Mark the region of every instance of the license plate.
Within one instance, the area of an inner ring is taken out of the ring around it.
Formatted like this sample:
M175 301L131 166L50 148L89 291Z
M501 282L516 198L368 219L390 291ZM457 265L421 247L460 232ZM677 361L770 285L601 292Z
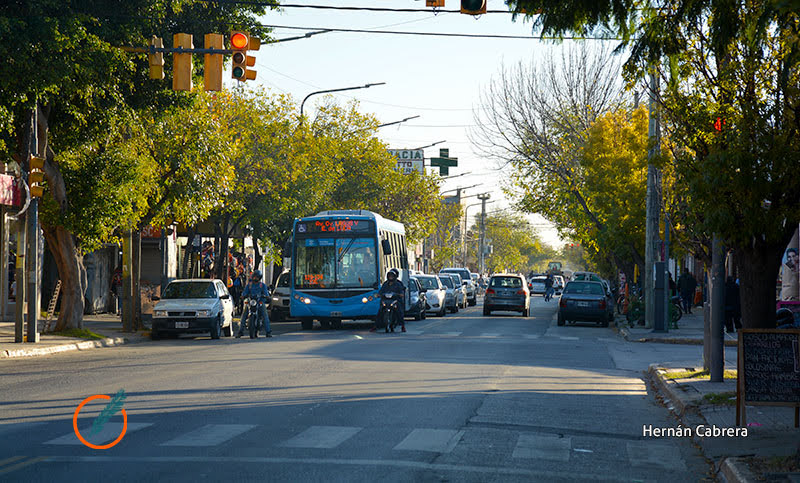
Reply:
M189 323L187 322L175 322L175 328L187 328L189 327Z
M330 313L331 318L332 317L340 317L342 316L342 312L332 311Z
M575 304L579 307L589 307L589 302L578 302Z

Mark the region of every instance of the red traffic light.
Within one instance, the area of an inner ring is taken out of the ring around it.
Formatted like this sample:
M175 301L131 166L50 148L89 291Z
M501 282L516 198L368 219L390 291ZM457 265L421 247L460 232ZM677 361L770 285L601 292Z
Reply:
M717 131L721 132L724 125L725 126L726 124L726 120L720 117L718 117L714 123L714 129Z
M248 36L240 32L236 32L231 37L231 44L234 49L245 49L248 45L249 41Z

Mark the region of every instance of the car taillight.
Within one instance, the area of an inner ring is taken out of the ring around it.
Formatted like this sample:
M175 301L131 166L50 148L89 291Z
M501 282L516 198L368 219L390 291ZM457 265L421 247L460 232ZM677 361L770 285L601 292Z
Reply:
M487 289L485 293L488 294L493 294L496 292L492 289L490 288L488 289Z
M599 301L599 308L604 309L606 308L606 303L605 299Z
M524 295L525 293L525 291L521 289L516 292L517 295Z

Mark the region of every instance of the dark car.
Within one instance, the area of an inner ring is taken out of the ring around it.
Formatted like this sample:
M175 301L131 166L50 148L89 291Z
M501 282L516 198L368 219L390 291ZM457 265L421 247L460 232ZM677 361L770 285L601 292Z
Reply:
M415 277L410 277L408 284L410 298L411 308L407 311L406 315L410 317L414 317L415 320L421 320L426 318L426 312L428 307L426 294L426 290L422 288L417 278Z
M613 307L602 282L585 280L568 282L560 298L557 324L562 327L568 321L594 321L607 328L613 317Z
M484 298L483 315L488 316L493 311L499 310L504 311L517 311L521 312L523 317L528 317L530 304L530 293L527 287L527 283L524 276L515 274L499 274L491 276Z

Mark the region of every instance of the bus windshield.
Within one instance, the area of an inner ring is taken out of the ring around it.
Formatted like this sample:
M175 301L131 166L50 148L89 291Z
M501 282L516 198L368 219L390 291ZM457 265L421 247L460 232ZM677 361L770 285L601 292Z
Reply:
M312 238L300 239L297 248L295 271L295 287L300 289L315 288L352 288L373 287L377 282L377 265L375 241L373 238L347 238Z

